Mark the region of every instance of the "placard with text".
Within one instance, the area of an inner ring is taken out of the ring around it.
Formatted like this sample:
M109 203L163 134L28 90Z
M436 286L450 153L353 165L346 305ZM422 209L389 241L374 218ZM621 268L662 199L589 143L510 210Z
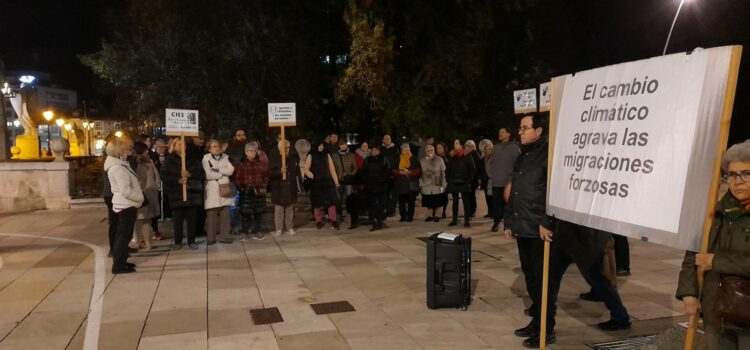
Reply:
M554 138L554 152L548 199L548 212L556 217L590 227L683 249L698 250L707 205L709 188L724 102L732 47L720 47L626 63L580 72L565 78L560 102Z

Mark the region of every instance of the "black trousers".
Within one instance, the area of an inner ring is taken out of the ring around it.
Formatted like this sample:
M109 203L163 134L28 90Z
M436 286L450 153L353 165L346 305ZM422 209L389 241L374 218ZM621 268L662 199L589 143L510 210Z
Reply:
M526 285L526 288L532 303L530 307L530 313L532 317L532 323L538 330L540 326L541 302L541 296L544 249L544 242L539 238L516 237L517 245L520 262Z
M470 220L471 210L470 197L471 199L471 192L451 192L453 204L452 205L452 220L456 221L458 217L459 199L459 194L464 210L464 220L467 224Z
M359 218L359 204L362 200L362 194L357 192L352 192L346 199L345 204L348 215L349 214L352 225L357 225ZM343 221L341 218L339 221Z
M505 204L504 193L504 187L492 187L492 200L490 214L493 218L493 221L495 225L499 224L503 219L504 215Z
M197 230L197 213L199 208L196 206L190 206L188 207L172 208L174 231L174 244L182 244L183 238L183 225L185 221L187 224L187 240L188 244L194 244Z
M464 197L465 196L468 203L468 207L465 203L464 207L466 211L467 207L470 215L470 216L474 216L476 212L477 208L476 188L470 192L462 193L462 197Z
M113 271L118 270L122 270L126 268L128 253L128 242L132 239L137 215L137 210L134 206L121 211L116 214L117 218L117 227L114 246L112 253L113 263L112 267Z
M385 220L385 214L389 199L389 192L382 191L384 192L370 192L370 202L369 215L371 220L376 221L381 221Z
M616 270L629 270L630 268L629 246L628 237L615 234L613 234L615 254L616 266Z
M108 209L108 232L109 246L110 254L113 254L114 250L114 244L116 240L116 236L118 224L118 218L117 214L113 211L112 196L107 196L103 198Z
M260 233L262 226L262 213L254 213L250 211L246 211L241 213L241 227L240 231L244 233Z
M417 193L415 192L408 192L410 193L400 195L398 196L399 204L399 213L401 218L413 219L415 211L415 205Z

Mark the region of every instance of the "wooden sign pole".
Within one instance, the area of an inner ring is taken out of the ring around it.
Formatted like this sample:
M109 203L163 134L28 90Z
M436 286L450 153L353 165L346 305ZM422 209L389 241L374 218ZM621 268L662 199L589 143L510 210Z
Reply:
M708 250L710 230L713 224L714 214L716 207L720 180L721 164L727 145L734 100L742 51L742 46L734 46L732 50L725 94L722 116L720 122L720 130L716 152L712 170L713 175L710 186L707 209L703 229L700 253L705 255ZM684 345L684 350L691 350L693 346L695 334L697 330L699 314L690 316L688 329ZM699 268L697 275L699 290L699 303L703 284L704 270Z
M545 240L544 245L543 266L542 285L540 331L540 349L546 349L547 321L547 317L548 309L547 305L549 284L549 268L550 250L551 246L550 241ZM550 85L550 93L551 101L549 113L550 114L548 136L548 158L547 181L547 197L549 194L549 187L551 179L552 166L554 151L555 137L557 120L558 106L555 100L555 87L556 79L553 79Z
M186 170L186 151L185 136L184 131L180 133L181 146L180 150L181 154L181 165L182 173L180 174L182 179L182 176ZM183 202L187 202L188 201L187 196L187 184L183 182L182 187L182 192Z
M282 178L283 180L287 180L286 167L286 150L285 127L286 126L282 125L280 126L281 130L281 149L282 171Z

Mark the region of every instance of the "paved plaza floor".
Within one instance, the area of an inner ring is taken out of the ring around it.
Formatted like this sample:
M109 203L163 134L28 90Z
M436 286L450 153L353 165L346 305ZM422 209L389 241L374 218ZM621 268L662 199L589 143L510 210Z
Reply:
M426 245L420 238L448 228L447 222L423 223L422 216L412 223L387 222L391 228L373 233L365 227L355 230L315 229L311 223L299 229L297 235L206 246L204 237L199 238L200 249L171 251L169 240L160 241L151 252L134 254L130 261L138 264L137 273L114 276L110 274L111 259L107 259L106 209L97 208L61 211L39 211L0 217L0 349L80 349L84 348L123 349L518 349L522 340L512 334L513 330L526 325L529 320L521 311L528 302L514 242L490 232L490 221L477 221L471 228L450 230L473 237L473 301L467 312L454 309L429 310L425 304L425 271ZM619 291L633 319L633 329L605 334L593 326L609 317L604 305L577 299L589 289L575 268L569 269L561 287L556 349L590 349L584 344L656 333L686 319L680 314L681 306L673 297L683 252L631 239L632 276L619 279ZM256 326L249 310L277 307L283 322ZM341 301L350 303L355 311L317 315L310 304ZM172 223L166 223L163 228L168 234Z

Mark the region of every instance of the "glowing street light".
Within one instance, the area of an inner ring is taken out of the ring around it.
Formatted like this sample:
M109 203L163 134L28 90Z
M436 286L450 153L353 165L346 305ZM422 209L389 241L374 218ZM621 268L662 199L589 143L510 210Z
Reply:
M56 124L60 127L64 127L63 126L65 123L64 119L60 118L56 120Z
M72 130L72 125L69 123L68 123L64 125L65 130L68 131L68 132Z
M124 134L120 131L116 131L115 134L116 137L121 138L123 135Z
M50 110L43 112L43 116L46 121L49 122L54 118L54 112Z

